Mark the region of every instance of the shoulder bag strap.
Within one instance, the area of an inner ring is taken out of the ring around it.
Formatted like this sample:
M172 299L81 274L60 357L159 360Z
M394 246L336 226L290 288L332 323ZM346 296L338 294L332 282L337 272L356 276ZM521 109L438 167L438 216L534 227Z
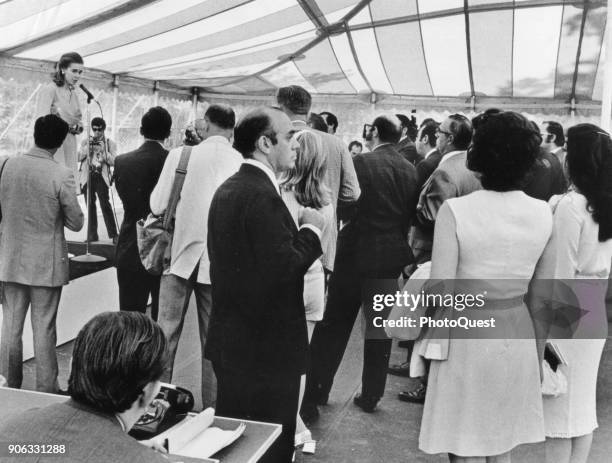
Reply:
M191 152L192 146L184 146L181 155L179 163L175 173L174 181L166 211L164 215L163 228L168 231L173 217L174 218L176 209L180 196L187 171L187 167Z
M0 179L1 181L3 171L8 161L9 157L6 157L2 163L2 165L0 169ZM1 207L0 209L0 222L2 218L2 216Z

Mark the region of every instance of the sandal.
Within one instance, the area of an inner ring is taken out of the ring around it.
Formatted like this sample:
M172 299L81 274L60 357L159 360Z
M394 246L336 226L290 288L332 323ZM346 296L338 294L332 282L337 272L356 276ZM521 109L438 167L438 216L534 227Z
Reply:
M398 397L400 401L416 403L420 403L423 404L425 400L427 388L426 384L420 382L417 387L410 391L404 391L399 393Z

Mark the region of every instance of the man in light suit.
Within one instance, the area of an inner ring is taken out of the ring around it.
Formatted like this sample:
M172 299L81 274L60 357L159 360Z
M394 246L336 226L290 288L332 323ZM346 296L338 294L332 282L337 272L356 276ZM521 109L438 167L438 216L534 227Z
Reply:
M466 195L481 188L480 182L476 175L466 167L467 149L472 139L472 128L471 123L465 116L454 114L446 118L437 129L437 137L436 146L442 157L437 167L423 186L417 207L415 230L412 245L417 264L431 260L431 251L433 243L433 231L438 211L445 200Z
M331 192L333 209L337 215L338 208L353 204L359 197L361 192L351 155L342 140L335 136L317 131L317 134L321 140L325 153L327 165L327 170L325 181ZM302 87L295 85L279 88L276 96L279 107L290 119L295 130L313 130L307 124L308 113L310 112L312 102L311 95ZM323 264L327 273L332 272L335 258L336 239L337 235L334 228L334 234L330 240L329 249L325 250L325 257Z
M160 277L148 273L141 263L137 244L136 223L150 213L150 196L158 180L168 153L162 143L170 135L172 122L170 114L163 108L158 106L149 109L142 118L140 132L146 141L134 151L118 156L115 160L115 186L124 206L124 218L120 230L115 254L119 292L119 300L120 310L132 310L145 313L149 296L152 300L151 311L152 319L157 320Z
M412 221L417 198L415 167L399 154L394 147L400 136L399 122L395 117L381 116L364 126L364 140L371 151L355 156L354 160L362 194L351 215L349 223L340 231L334 272L330 279L326 309L323 320L316 325L311 342L311 362L307 377L302 416L306 421L311 421L317 417L316 405L326 404L334 378L343 356L356 318L362 304L362 290L369 279L397 279L405 265L411 262L412 255L406 239L409 225ZM374 339L369 336L365 338L361 393L354 398L355 404L367 412L373 412L384 393L391 343L386 337ZM372 314L367 311L363 314L367 318Z
M416 263L420 264L431 260L434 228L439 209L447 199L464 196L482 188L480 181L476 175L466 167L467 151L470 144L473 132L471 122L464 115L454 114L446 118L437 129L436 149L443 155L437 167L426 182L420 194L417 207L415 229L410 243L415 254ZM425 376L417 387L410 391L400 392L399 399L408 402L424 403L426 390Z
M55 115L47 115L36 119L34 130L35 147L25 154L5 160L0 180L0 202L2 214L0 225L0 280L4 286L2 305L3 317L0 350L0 373L7 379L9 387L20 388L22 383L22 335L26 315L30 305L36 361L36 390L47 392L58 392L58 369L56 354L56 319L62 288L69 280L69 267L64 227L77 232L83 227L84 217L77 200L75 180L72 171L54 160L53 155L62 144L68 132L68 124Z
M217 380L217 414L224 416L279 423L283 426L281 435L261 461L273 463L289 463L293 455L300 376L305 372L308 343L303 296L304 276L308 268L321 254L320 234L324 223L323 217L314 209L304 208L299 219L299 231L280 195L276 175L294 166L297 144L289 118L276 108L260 108L247 113L234 130L234 146L246 159L239 171L220 186L213 198L208 219L208 246L212 287L213 306L205 357L212 361Z
M144 413L160 389L159 379L163 371L166 352L166 342L163 332L155 322L143 314L122 312L106 312L96 316L81 329L74 344L69 382L70 400L37 409L31 409L10 417L0 425L0 440L4 442L23 442L65 445L64 452L46 457L39 455L24 459L30 461L55 461L65 463L103 463L118 462L141 463L168 463L168 459L150 448L147 441L138 442L127 433Z
M204 116L204 125L201 130L204 141L192 149L184 182L176 210L169 271L161 276L159 322L169 342L169 363L163 381L171 382L175 356L191 294L195 293L202 354L202 401L204 409L215 405L216 383L210 362L205 359L204 352L212 304L210 273L210 262L207 249L207 218L213 196L219 186L238 170L243 160L242 155L231 147L230 141L235 123L235 112L227 105L210 105ZM170 151L159 180L151 196L151 209L154 214L160 215L166 212L183 146Z

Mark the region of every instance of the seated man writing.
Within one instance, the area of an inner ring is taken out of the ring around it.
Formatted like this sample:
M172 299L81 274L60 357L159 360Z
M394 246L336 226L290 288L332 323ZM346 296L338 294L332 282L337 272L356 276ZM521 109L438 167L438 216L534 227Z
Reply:
M143 414L160 389L160 378L164 370L167 354L166 340L160 327L146 315L135 312L107 312L96 316L81 329L74 344L72 364L68 390L71 398L65 402L23 412L0 425L0 442L26 442L43 444L66 444L66 453L53 461L73 463L81 462L98 463L118 462L145 463L168 462L166 458L126 434Z

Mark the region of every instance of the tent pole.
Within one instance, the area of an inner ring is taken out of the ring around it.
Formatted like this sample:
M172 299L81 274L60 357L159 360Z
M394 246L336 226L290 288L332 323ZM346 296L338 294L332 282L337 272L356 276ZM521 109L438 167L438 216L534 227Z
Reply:
M604 70L601 119L601 128L607 132L610 132L612 113L612 0L608 0L607 11L607 19L605 36L607 37Z
M113 90L113 94L111 116L111 136L112 140L117 140L117 136L118 128L116 123L117 119L117 107L119 86L118 83L118 77L114 74L112 84Z
M193 87L192 90L192 102L191 115L190 120L195 121L197 118L197 110L198 102L199 90L197 87Z
M158 81L154 81L153 92L153 106L158 106L159 98L159 83Z

